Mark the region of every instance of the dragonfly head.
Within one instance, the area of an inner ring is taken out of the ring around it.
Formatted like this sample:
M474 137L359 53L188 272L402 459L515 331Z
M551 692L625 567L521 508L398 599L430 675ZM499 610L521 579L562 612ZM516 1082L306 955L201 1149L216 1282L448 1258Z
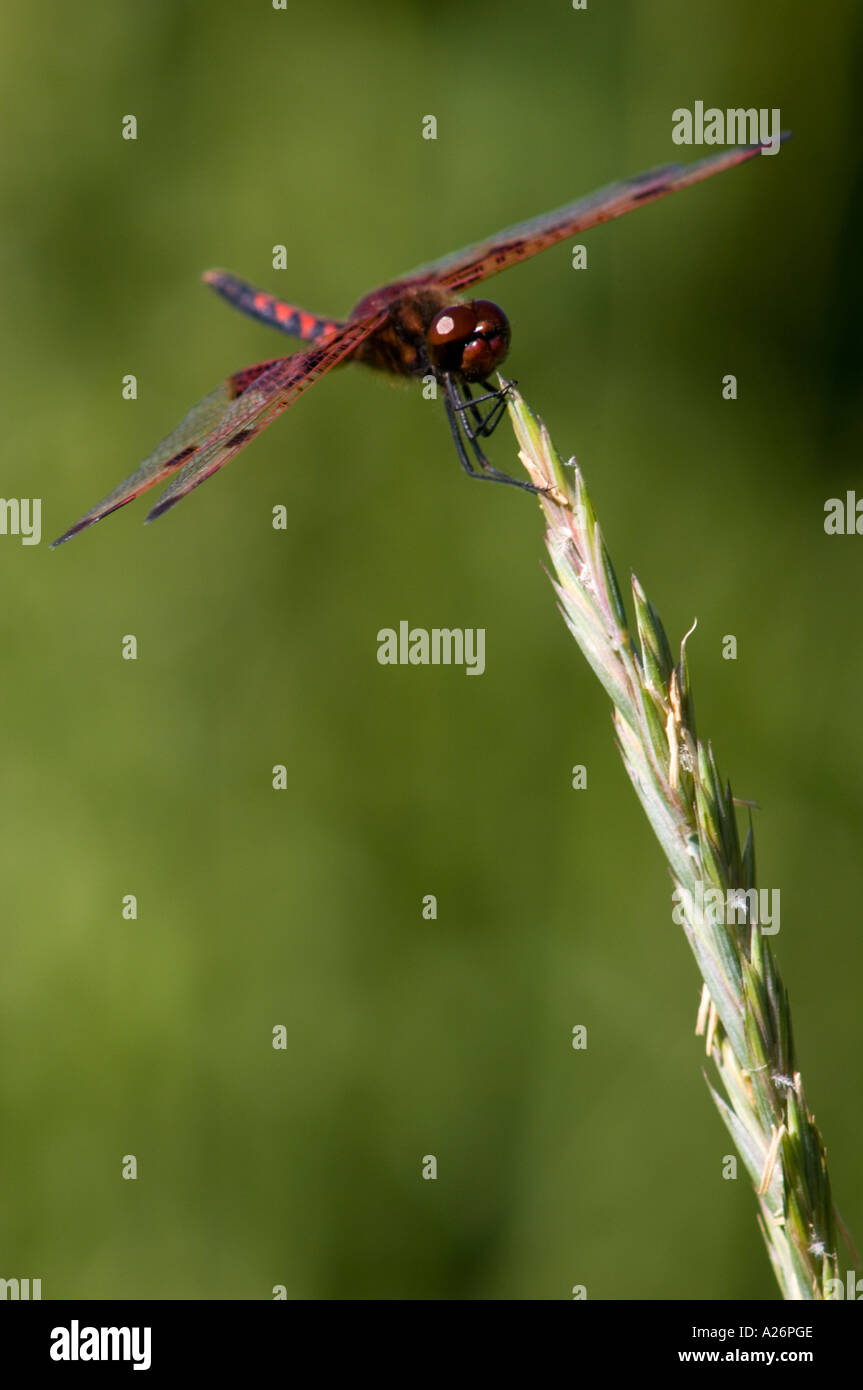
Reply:
M441 371L458 373L467 380L483 380L502 363L508 353L511 337L509 321L501 308L491 301L478 299L441 309L435 316L427 333L427 348L432 366Z

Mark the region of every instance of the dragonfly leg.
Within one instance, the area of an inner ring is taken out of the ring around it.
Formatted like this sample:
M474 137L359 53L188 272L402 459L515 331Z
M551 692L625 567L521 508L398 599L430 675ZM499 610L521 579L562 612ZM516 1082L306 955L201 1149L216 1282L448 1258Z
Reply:
M485 437L489 437L494 431L506 412L508 397L510 389L516 383L508 382L499 388L494 388L492 384L484 381L480 383L487 388L490 393L485 397L475 397L474 402L478 404L485 400L494 399L495 403L488 411L481 429L478 431Z
M495 481L512 485L532 493L544 493L546 489L539 488L529 482L514 478L492 466L484 454L479 443L479 435L484 433L482 423L478 429L472 429L467 413L472 403L475 408L477 403L468 395L467 399L460 395L458 387L451 374L445 374L443 379L444 389L444 401L450 426L460 463L467 475L473 479ZM466 438L474 458L472 463L465 444ZM492 391L499 403L502 392ZM479 411L475 409L475 414L482 420ZM494 423L499 423L499 413ZM498 404L492 410L500 409Z
M462 412L469 412L474 422L473 435L488 438L496 428L502 418L506 408L508 392L513 383L506 383L502 388L497 388L490 382L483 380L479 384L486 388L487 394L482 396L473 396L470 386L467 382L462 381L456 393L458 401L454 408ZM495 402L484 415L477 407L489 401ZM471 434L465 418L465 432Z

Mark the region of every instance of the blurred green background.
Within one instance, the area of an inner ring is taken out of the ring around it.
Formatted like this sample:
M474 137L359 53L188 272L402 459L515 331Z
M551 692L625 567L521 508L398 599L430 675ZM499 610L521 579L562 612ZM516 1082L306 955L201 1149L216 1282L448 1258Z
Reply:
M267 3L90 3L77 10L53 1L0 16L4 436L2 495L44 498L42 546L2 537L3 767L2 1276L42 1277L45 1298L268 1298L275 1283L297 1298L565 1299L579 1282L597 1299L777 1297L747 1180L721 1181L729 1141L707 1093L694 1027L700 980L670 910L670 879L613 748L608 703L563 627L544 573L538 508L514 488L473 489L457 468L442 408L359 368L333 374L180 508L147 529L140 501L53 554L46 544L125 475L203 394L233 370L295 346L227 308L198 281L203 268L220 264L313 310L341 315L368 289L469 241L655 164L710 152L671 145L671 111L681 105L778 107L795 138L777 158L748 165L587 235L589 271L575 273L565 244L491 283L514 323L508 371L585 472L622 582L634 568L663 615L673 646L698 615L690 651L699 719L738 795L755 799L759 881L783 894L778 955L791 996L800 1066L828 1149L837 1204L860 1242L861 1051L861 539L824 537L823 501L860 483L860 11L850 0L817 19L806 3L596 4L329 3L274 12ZM415 625L486 628L487 672L378 666L375 633L405 618ZM506 424L490 450L499 467L518 469ZM570 790L572 764L588 764L589 790ZM738 374L739 401L721 401L724 373ZM589 1027L588 1053L569 1047L575 1023ZM421 1181L422 1155L438 1156L439 1180ZM288 245L289 270L271 270L273 244ZM721 660L721 636L738 636L739 660ZM139 118L137 143L119 138L126 113ZM271 790L273 764L288 766L288 791ZM139 660L121 661L123 635L137 635ZM138 1182L121 1181L121 1158L138 1158ZM121 399L122 376L139 377L137 402ZM288 531L271 530L274 504L288 506ZM138 895L138 921L120 916L125 893ZM439 121L436 143L419 138L425 114ZM438 921L421 918L426 893L438 895ZM288 1050L271 1049L274 1025L287 1026Z

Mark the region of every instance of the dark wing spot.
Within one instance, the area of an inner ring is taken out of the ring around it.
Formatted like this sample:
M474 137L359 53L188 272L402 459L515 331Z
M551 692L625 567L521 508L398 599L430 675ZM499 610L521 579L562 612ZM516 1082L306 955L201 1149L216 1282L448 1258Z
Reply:
M240 448L246 441L254 436L257 431L253 428L248 428L239 431L227 441L227 448Z
M172 471L176 469L192 455L195 453L198 446L194 445L190 445L171 458L164 466L166 471Z
M264 362L242 369L228 378L226 384L228 399L234 400L240 397L257 379L278 362L285 359L274 358Z

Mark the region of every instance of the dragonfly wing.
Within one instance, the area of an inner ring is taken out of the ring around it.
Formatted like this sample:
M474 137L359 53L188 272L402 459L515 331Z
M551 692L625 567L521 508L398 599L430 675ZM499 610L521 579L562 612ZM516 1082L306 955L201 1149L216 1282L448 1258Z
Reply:
M51 545L58 546L151 488L176 474L174 481L149 514L148 520L162 514L224 464L322 375L354 350L377 326L383 315L354 323L325 346L250 366L234 374L190 410L184 419L129 476Z
M227 462L322 376L351 354L383 321L386 313L382 313L348 324L328 343L275 361L267 371L256 377L229 409L217 429L207 436L183 461L179 474L163 493L146 518L148 522L164 514L191 491L224 466Z
M342 321L318 316L279 299L222 270L208 270L202 277L219 295L240 311L291 336L310 343L320 343L328 341L336 335L344 325Z
M755 145L735 148L686 165L667 165L610 185L575 202L504 230L486 240L416 269L396 283L400 291L429 283L457 291L484 280L575 234L625 214L652 201L687 187L761 155L763 146Z
M165 437L132 474L117 486L52 544L52 548L61 544L88 527L131 501L145 491L169 478L194 450L195 446L217 429L229 409L256 377L265 374L278 359L273 359L249 368L229 378L190 409L179 425Z

